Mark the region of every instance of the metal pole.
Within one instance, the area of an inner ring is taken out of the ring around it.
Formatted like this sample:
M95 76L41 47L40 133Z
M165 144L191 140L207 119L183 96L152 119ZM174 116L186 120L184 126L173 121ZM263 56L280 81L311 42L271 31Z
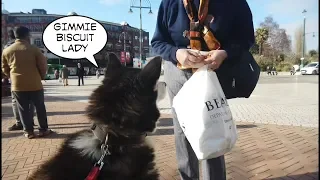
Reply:
M142 68L142 46L143 38L142 35L143 37L142 32L142 0L140 0L140 68Z
M303 31L303 41L302 54L302 58L306 57L305 56L305 35L306 37L305 31L306 21L306 17L304 16ZM303 59L302 61L302 68L303 66Z
M304 9L302 13L303 13L304 17L303 24L303 37L302 52L301 65L301 69L304 65L303 63L305 56L305 34L306 36L305 31L306 18L305 13L308 12Z
M126 32L125 31L123 32L124 34L123 38L124 36L124 41L123 39L124 43L124 50L125 60L124 64L126 68Z

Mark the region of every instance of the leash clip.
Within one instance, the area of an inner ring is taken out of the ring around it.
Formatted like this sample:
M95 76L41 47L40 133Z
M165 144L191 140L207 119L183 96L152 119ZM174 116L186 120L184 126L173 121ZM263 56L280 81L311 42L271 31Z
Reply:
M108 135L107 133L105 141L101 146L102 155L98 161L95 165L95 166L99 166L100 171L101 170L104 164L104 162L103 161L106 155L111 155L110 151L109 150L109 146L107 144L108 139Z

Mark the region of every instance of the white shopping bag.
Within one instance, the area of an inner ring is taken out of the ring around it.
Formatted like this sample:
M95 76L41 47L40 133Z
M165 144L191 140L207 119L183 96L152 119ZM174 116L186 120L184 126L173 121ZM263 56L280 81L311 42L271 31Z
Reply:
M62 78L59 78L59 82L61 83L62 82Z
M184 132L196 155L199 160L209 159L221 156L230 151L235 144L238 137L235 123L232 117L230 109L216 74L213 70L208 70L208 66L206 65L197 70L187 82L183 86L176 96L174 97L172 106L176 113L180 125Z

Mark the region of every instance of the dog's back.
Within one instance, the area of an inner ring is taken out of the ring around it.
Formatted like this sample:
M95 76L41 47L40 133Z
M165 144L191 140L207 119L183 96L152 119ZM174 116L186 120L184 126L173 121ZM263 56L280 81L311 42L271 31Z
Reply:
M154 58L143 70L122 67L119 60L113 53L108 56L108 65L102 85L97 88L92 94L89 99L89 105L87 108L87 115L91 121L95 124L92 130L84 130L73 134L68 137L62 145L57 154L48 161L39 167L37 171L28 178L34 180L82 180L87 177L104 152L111 153L106 155L103 159L104 164L97 179L127 180L131 179L142 180L153 180L158 179L158 173L155 167L153 149L146 144L144 140L145 134L154 130L156 126L156 122L160 115L156 105L157 95L156 84L161 72L161 57Z

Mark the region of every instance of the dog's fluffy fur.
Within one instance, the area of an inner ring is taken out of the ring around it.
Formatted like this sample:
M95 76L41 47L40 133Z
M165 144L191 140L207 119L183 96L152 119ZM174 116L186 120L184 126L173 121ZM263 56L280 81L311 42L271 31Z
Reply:
M153 149L146 144L143 138L131 138L145 133L151 132L155 129L157 121L160 115L156 105L157 95L155 88L161 72L161 57L156 57L147 64L142 70L138 69L122 67L119 60L116 55L111 53L107 56L108 64L104 79L101 84L92 94L89 99L89 104L87 108L87 114L90 120L104 128L109 134L109 139L110 145L114 143L118 145L111 149L111 153L99 175L99 180L154 180L158 179L158 173L155 167ZM101 156L101 151L100 147L102 143L93 133L91 130L83 130L69 136L62 145L57 154L44 164L27 179L32 180L84 180L87 176L93 166Z

